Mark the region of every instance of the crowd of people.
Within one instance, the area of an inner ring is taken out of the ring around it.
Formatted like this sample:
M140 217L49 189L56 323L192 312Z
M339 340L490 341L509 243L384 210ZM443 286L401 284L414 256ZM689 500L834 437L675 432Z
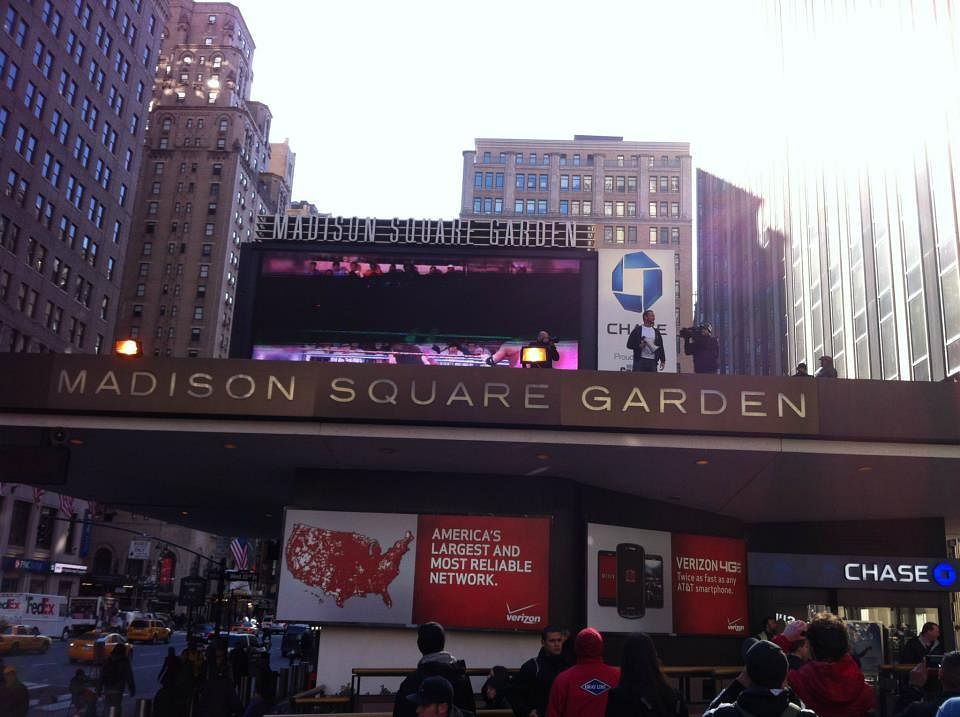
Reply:
M571 641L566 630L552 626L542 630L540 654L524 663L515 673L500 665L491 669L476 701L469 680L465 662L446 651L444 630L438 623L426 623L418 631L418 646L422 655L415 672L405 678L396 696L393 717L469 717L478 709L511 709L516 717L688 717L689 711L682 695L670 685L664 673L653 640L643 632L630 635L624 642L619 668L605 663L603 637L595 628L584 628ZM866 681L858 660L864 655L853 652L845 621L832 613L818 613L808 622L799 619L784 623L768 617L760 634L745 641L742 647L743 672L708 705L703 717L865 717L879 713L875 688ZM941 668L930 668L926 658L942 651L937 624L929 623L901 649L902 661L918 662L900 690L894 717L960 717L960 651L944 655Z

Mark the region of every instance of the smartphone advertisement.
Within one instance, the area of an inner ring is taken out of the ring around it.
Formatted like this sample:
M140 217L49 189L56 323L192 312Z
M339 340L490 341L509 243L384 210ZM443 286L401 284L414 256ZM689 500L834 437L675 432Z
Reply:
M589 624L600 630L619 632L639 631L691 635L747 635L746 553L744 541L737 539L671 533L588 523L587 590Z
M587 623L600 631L668 633L673 632L672 594L669 571L664 571L664 560L669 561L671 553L670 533L596 524L588 524L587 589L588 594Z

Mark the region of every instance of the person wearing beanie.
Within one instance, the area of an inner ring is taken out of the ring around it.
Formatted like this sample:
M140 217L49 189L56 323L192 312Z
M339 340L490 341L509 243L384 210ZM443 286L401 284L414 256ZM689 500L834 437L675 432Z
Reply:
M558 675L552 684L547 709L547 717L604 717L610 691L619 681L620 674L618 669L603 662L603 638L596 629L587 627L578 633L574 642L574 649L576 656L576 664Z
M441 676L432 676L424 679L418 687L416 692L405 696L406 701L415 706L415 713L417 717L472 717L472 713L460 709L454 703L454 689L450 682Z
M745 655L745 669L747 686L740 693L734 703L724 703L710 709L704 713L704 717L742 717L745 713L756 717L817 717L816 713L804 707L785 686L788 669L787 659L780 647L770 641L758 640L749 645Z
M834 614L826 612L817 614L809 624L806 632L812 659L799 669L790 671L789 682L798 696L821 717L864 717L875 705L876 700L873 688L865 683L863 673L849 653L849 639L844 621Z
M396 696L393 713L393 717L416 717L416 705L406 697L416 693L421 683L429 677L439 676L444 678L453 686L453 704L461 710L472 714L476 711L473 688L466 671L465 661L457 659L445 650L445 630L438 622L428 622L419 626L417 636L417 646L422 655L416 670L405 678L401 684Z

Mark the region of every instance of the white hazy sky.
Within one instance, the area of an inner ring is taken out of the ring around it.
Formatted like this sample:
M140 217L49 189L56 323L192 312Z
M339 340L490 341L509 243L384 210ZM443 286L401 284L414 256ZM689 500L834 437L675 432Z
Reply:
M233 0L242 12L256 44L251 98L269 104L273 114L271 141L287 139L298 156L292 198L313 202L321 210L344 216L454 217L459 213L463 150L472 148L476 137L571 139L574 134L611 134L634 140L692 142L695 162L709 168L709 156L732 146L731 132L742 124L736 114L762 96L766 82L760 79L770 69L756 0L642 0L571 2L566 0L404 1Z

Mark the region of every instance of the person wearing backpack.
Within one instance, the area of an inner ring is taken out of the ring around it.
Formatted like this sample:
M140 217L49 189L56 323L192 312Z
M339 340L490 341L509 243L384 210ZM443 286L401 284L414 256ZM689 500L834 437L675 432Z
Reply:
M669 685L661 669L658 655L652 639L644 633L635 633L627 638L624 645L619 683L609 694L605 717L688 717L688 710L680 694Z
M817 717L816 713L793 701L794 697L791 692L785 689L785 682L788 670L787 659L780 647L770 641L760 640L750 647L745 656L745 670L749 685L738 696L735 703L725 703L706 711L702 717Z
M456 658L445 650L445 630L438 622L428 622L419 626L417 641L418 648L423 656L418 663L416 671L404 678L396 695L393 713L393 717L415 717L416 705L407 699L408 695L416 693L420 685L426 678L437 676L445 678L452 686L454 691L453 704L461 710L472 713L476 712L475 700L471 681L467 673L464 660Z

